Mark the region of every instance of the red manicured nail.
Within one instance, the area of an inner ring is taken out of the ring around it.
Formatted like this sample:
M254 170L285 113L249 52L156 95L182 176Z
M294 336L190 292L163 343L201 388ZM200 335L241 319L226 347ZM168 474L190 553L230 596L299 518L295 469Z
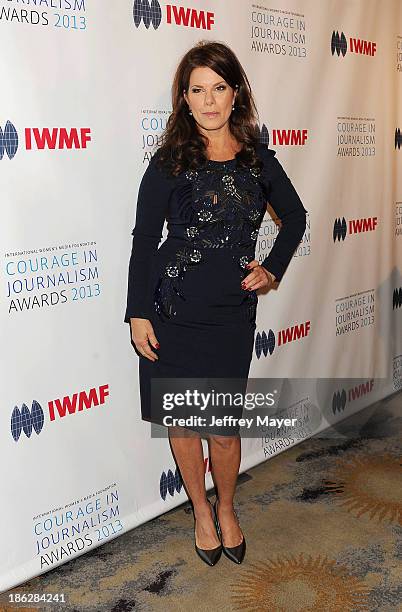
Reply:
M155 346L157 349L160 347L159 343L156 343Z

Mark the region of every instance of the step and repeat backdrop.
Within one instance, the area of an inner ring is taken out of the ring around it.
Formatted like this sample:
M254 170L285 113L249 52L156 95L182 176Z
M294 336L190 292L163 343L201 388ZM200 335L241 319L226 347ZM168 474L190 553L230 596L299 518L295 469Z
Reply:
M261 139L274 149L308 210L306 232L280 285L260 297L251 379L277 378L283 414L298 418L298 427L242 439L242 472L400 389L402 380L402 150L402 10L400 0L325 0L195 0L167 3L157 0L0 0L0 41L1 345L2 393L0 439L1 500L0 515L4 529L0 558L0 591L4 591L111 540L188 499L166 438L152 438L150 424L141 420L137 356L130 343L129 326L124 323L128 267L139 182L169 116L171 79L181 55L201 38L229 43L245 67L257 101ZM268 210L257 241L256 258L261 261L269 253L280 226ZM204 440L206 486L213 486L207 448Z

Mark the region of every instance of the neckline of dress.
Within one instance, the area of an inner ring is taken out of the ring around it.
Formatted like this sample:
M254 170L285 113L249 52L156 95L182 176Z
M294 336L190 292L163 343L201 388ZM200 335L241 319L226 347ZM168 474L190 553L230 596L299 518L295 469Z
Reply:
M227 160L216 160L208 159L208 163L211 164L229 164L234 162L238 159L235 157Z

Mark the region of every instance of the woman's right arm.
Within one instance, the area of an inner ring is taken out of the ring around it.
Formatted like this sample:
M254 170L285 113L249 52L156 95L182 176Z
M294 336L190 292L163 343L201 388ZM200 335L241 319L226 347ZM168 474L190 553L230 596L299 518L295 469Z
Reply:
M128 280L127 303L124 321L133 324L132 319L148 320L148 328L152 327L149 321L152 312L153 304L152 288L149 286L152 262L160 242L172 188L172 181L156 165L157 152L152 158L142 178L139 188L137 202L135 226L132 232L132 247L128 272Z

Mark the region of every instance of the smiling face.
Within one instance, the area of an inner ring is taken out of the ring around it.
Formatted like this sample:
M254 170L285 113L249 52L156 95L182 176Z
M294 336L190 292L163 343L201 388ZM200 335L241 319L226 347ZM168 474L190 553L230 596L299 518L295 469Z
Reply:
M194 119L202 130L217 130L225 126L230 116L236 95L236 91L218 74L208 67L197 67L192 70L189 83L188 92L184 92L184 97L193 115Z

